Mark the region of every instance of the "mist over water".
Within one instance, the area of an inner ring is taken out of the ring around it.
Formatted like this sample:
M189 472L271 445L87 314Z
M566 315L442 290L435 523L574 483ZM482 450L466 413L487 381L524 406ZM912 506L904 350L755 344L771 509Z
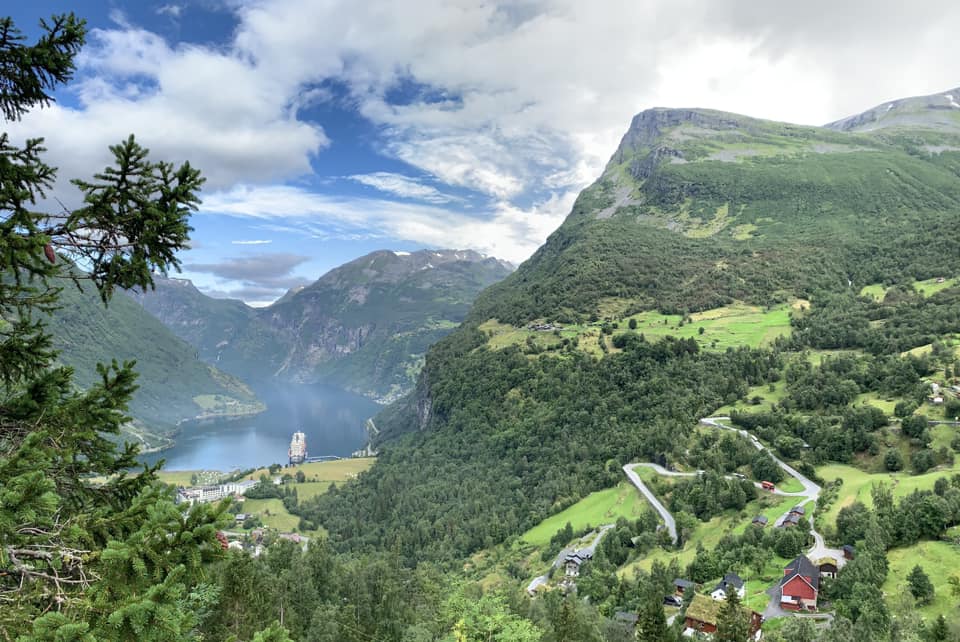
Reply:
M141 457L143 461L150 463L163 459L167 470L227 470L264 466L273 463L287 464L287 450L293 432L301 430L305 433L310 456L329 455L348 456L366 443L365 421L379 411L379 406L367 398L329 386L314 384L285 384L258 387L255 392L268 406L267 411L252 417L184 422L173 448Z

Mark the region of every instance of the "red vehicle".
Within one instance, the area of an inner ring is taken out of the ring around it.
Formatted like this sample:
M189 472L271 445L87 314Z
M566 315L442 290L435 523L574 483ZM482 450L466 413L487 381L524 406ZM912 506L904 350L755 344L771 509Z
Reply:
M775 490L775 486L772 482L766 481L762 481L761 483L761 487L765 490L771 491Z

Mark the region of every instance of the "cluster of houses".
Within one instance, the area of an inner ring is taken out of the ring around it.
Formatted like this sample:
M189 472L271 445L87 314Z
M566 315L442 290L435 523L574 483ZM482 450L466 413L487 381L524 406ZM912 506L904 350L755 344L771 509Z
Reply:
M839 560L829 556L813 561L803 554L785 565L783 575L777 584L776 597L781 609L791 611L817 611L821 577L835 578L839 568L845 561L853 558L855 551L851 545L842 547L843 559ZM688 637L701 634L711 635L716 632L722 603L734 592L742 599L746 596L745 582L736 573L727 573L708 594L696 593L697 585L692 581L681 578L674 579L674 593L664 598L664 604L678 607L682 606L685 594L694 593L685 612L684 635ZM744 615L750 619L750 637L758 641L761 637L762 614L743 606Z
M931 389L931 393L927 398L928 401L934 405L942 405L945 400L945 396L957 397L960 396L960 385L952 385L948 387L942 387L939 383L934 382L930 384Z
M805 509L803 505L798 505L794 507L779 520L776 525L779 528L785 528L798 526L805 516ZM752 521L752 525L762 528L768 526L769 520L765 515L757 515Z
M708 595L695 593L686 610L683 634L688 637L705 634L710 635L716 632L719 619L719 613L723 603L729 595L736 593L739 598L745 597L746 589L744 580L734 573L727 573ZM664 600L665 604L676 606L682 605L683 595L696 590L696 583L682 578L674 579L675 593ZM761 636L762 615L751 609L743 607L744 615L750 619L750 635L752 639L759 640Z
M544 323L532 323L527 325L527 330L541 331L545 331L562 330L563 328L562 324Z
M232 550L245 551L255 557L259 557L267 546L273 541L286 540L302 546L305 551L309 543L309 538L296 533L280 533L270 536L265 529L259 528L250 531L249 536L242 532L228 531L218 531L217 537L225 549Z
M177 489L176 503L186 503L190 504L215 502L230 496L240 498L249 490L260 482L252 479L215 485L208 485L187 488L181 487Z

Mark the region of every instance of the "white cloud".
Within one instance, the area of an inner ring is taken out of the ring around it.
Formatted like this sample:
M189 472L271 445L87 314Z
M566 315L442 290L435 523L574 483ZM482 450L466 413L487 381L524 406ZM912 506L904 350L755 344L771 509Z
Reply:
M269 244L273 242L269 239L257 239L255 240L235 240L231 241L231 244L238 245L258 245Z
M259 182L282 179L311 173L310 157L329 143L320 125L298 121L291 107L296 88L283 85L237 53L192 46L170 47L159 35L131 27L112 30L93 30L90 44L78 59L82 77L73 86L81 102L78 108L56 105L30 112L21 122L5 124L14 140L44 135L52 162L60 168L61 179L89 175L111 161L107 146L118 142L132 133L158 157L178 161L189 158L191 163L202 168L211 188L227 187L239 181Z
M558 226L572 206L575 191L552 197L532 207L522 209L505 202L496 203L489 218L478 218L435 206L375 199L355 198L347 199L318 194L293 186L272 186L260 187L238 186L232 190L206 195L200 212L278 221L272 224L277 231L290 232L324 238L332 237L349 239L379 237L411 241L442 248L468 248L516 263L527 258L550 232ZM294 224L283 224L284 220L293 220Z
M65 177L87 175L107 162L106 147L133 132L162 157L192 160L209 178L207 202L242 209L237 197L276 198L302 206L325 233L354 238L388 235L444 246L461 245L468 232L477 236L472 247L513 260L523 259L561 219L576 192L598 175L634 113L652 106L703 106L810 124L828 122L893 98L945 90L960 83L950 57L960 16L960 3L944 0L899 3L889 0L757 4L747 0L610 0L599 5L578 0L366 0L232 0L239 22L232 41L215 46L175 45L118 18L118 28L95 31L82 57L78 108L54 106L7 127L15 137L45 134L53 162ZM327 80L347 88L350 103L376 126L378 149L427 175L422 182L391 172L368 172L350 177L389 194L442 206L446 186L480 191L492 205L482 218L438 208L370 199L348 201L292 188L243 186L289 181L311 173L310 157L330 144L321 124L299 120L297 109L330 91L316 86ZM428 88L422 95L393 96L400 86ZM274 204L259 202L247 208L282 216ZM170 3L158 10L172 16L181 5Z
M401 197L433 203L447 203L456 199L443 193L431 186L401 174L386 172L377 172L368 174L354 175L347 177L354 181L374 188L380 191Z
M182 5L170 4L160 6L156 9L156 13L160 15L166 15L174 19L179 18L183 9Z

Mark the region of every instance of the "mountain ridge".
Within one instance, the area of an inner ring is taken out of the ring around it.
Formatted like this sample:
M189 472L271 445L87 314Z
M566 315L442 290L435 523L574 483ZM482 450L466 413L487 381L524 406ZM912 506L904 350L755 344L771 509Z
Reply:
M269 377L304 382L333 383L383 402L392 400L412 387L426 348L454 328L465 316L476 293L513 270L509 263L469 250L421 250L414 252L378 250L334 268L307 286L289 292L268 307L254 309L236 300L212 299L192 286L160 280L156 293L132 293L135 299L176 333L197 348L201 358L246 380L258 380L265 371Z
M377 416L379 460L365 476L339 494L317 499L317 513L327 516L331 541L345 549L392 544L410 559L450 560L508 540L591 492L617 484L619 467L630 461L665 461L701 417L782 379L786 352L808 367L803 349L847 347L851 333L875 330L870 349L901 367L901 354L933 340L910 301L898 310L914 327L900 334L901 318L881 324L889 310L863 309L857 294L868 284L904 284L960 273L960 153L948 149L936 154L922 150L913 136L892 131L851 132L768 121L707 110L652 110L637 114L601 175L578 196L568 217L514 273L480 293L463 325L431 347L415 391ZM726 348L684 327L693 320L718 319L738 306L762 315L776 309L788 319L787 333L759 343L741 339ZM950 327L949 297L929 303L929 313L948 316L936 327ZM934 128L920 138L925 145L953 137ZM801 318L805 321L795 343L787 336Z

